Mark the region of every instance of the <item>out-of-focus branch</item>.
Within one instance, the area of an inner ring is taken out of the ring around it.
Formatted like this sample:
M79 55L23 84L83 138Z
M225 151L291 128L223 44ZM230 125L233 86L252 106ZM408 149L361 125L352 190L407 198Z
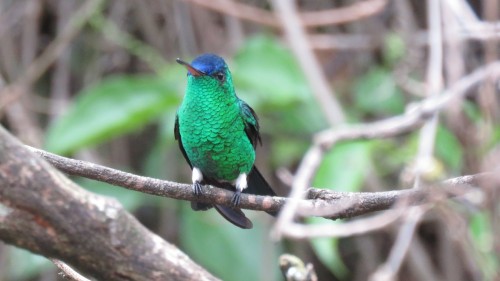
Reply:
M0 126L0 193L0 239L10 244L27 249L32 252L54 259L63 261L83 274L101 280L217 280L174 246L149 231L127 212L114 200L93 194L79 187L17 141Z
M271 12L245 4L240 3L230 0L215 0L211 1L197 0L185 0L185 2L189 2L205 8L209 9L232 16L238 18L245 20L251 21L260 24L277 28L280 28L281 26L279 22L274 16Z
M344 114L339 102L336 98L333 89L331 89L323 72L320 64L314 54L308 39L307 33L300 21L295 1L281 0L275 0L270 2L272 3L276 14L283 26L286 36L307 80L312 90L314 96L323 114L330 125L338 125L344 122Z
M313 12L302 12L299 16L306 27L322 26L326 25L343 24L360 20L377 14L385 8L388 2L387 0L370 0L366 1L360 1L345 7Z
M312 27L328 25L342 24L351 22L375 15L384 9L387 4L388 0L369 0L358 2L346 7L310 12L301 12L299 15L301 21L305 27ZM236 2L231 0L216 0L212 1L196 0L184 0L190 2L199 6L245 20L251 21L260 24L277 28L282 28L282 24L271 12L245 4Z
M75 37L91 16L95 14L101 7L104 0L87 0L82 6L72 17L65 29L61 32L59 36L49 44L43 53L30 65L22 76L18 80L18 84L29 85L36 81L58 57L71 41Z
M427 68L427 96L437 96L441 94L443 83L442 73L443 67L443 43L441 13L441 2L437 1L427 0L427 16L429 31L429 54ZM385 263L380 266L370 277L370 281L379 281L392 280L400 270L404 260L407 255L412 240L419 222L426 210L421 207L415 207L412 211L407 214L399 228L396 240ZM434 112L429 120L427 120L420 131L418 153L415 161L414 180L413 188L421 188L421 181L422 175L435 169L434 160L433 156L438 123L438 113Z
M29 88L50 66L58 57L83 27L90 17L92 17L100 8L105 0L87 0L82 6L71 18L69 22L62 32L47 46L40 56L37 57L27 68L23 74L10 85L1 90L0 101L0 111L10 103L16 100L26 92L26 88Z
M320 133L316 136L314 144L308 151L302 160L294 178L294 192L290 201L283 209L274 228L273 235L278 239L283 233L287 233L287 227L291 224L304 192L309 186L326 152L339 142L348 140L363 139L385 138L403 134L412 130L420 126L434 113L440 110L447 105L450 101L461 98L466 94L468 90L482 81L489 78L496 78L500 77L500 62L495 62L480 68L459 80L451 87L438 96L427 98L414 107L405 114L376 122L326 130Z
M121 29L113 22L101 14L99 14L92 18L90 22L91 25L102 33L105 37L107 39L124 48L132 54L136 56L143 61L155 71L160 72L167 63L166 62L158 51Z

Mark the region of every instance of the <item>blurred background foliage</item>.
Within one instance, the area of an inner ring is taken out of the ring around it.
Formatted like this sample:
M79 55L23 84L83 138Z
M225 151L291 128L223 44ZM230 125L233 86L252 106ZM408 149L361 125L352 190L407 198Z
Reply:
M257 165L282 196L288 195L290 177L309 145L313 134L328 127L299 64L278 30L250 21L245 21L195 5L190 1L158 0L141 1L111 0L104 1L59 55L53 64L22 96L12 100L0 96L0 121L24 142L57 153L152 177L185 182L190 182L190 170L179 152L173 136L174 117L183 95L186 70L175 63L176 56L188 60L203 52L213 52L224 56L228 61L238 95L255 109L260 118L264 145L258 149ZM93 192L116 198L145 225L168 241L177 245L197 262L223 280L279 280L278 255L288 251L315 265L320 280L365 280L386 258L395 236L395 229L385 229L369 234L341 239L326 238L300 241L288 240L273 242L268 238L273 219L265 214L247 211L254 223L253 230L240 230L229 224L213 211L193 212L187 202L155 197L89 180L74 178L79 184ZM334 34L346 36L346 47L317 47L311 39L328 81L335 90L350 123L370 122L403 113L408 105L423 98L425 76L425 5L420 1L403 0L398 3L389 2L381 13L344 24L312 28L311 32L325 35ZM497 277L499 244L494 234L499 225L491 223L498 219L498 205L490 201L478 207L451 203L445 207L459 214L456 219L464 228L455 233L439 210L429 215L420 226L414 245L401 272L403 280L472 280L492 280ZM314 180L314 187L346 191L378 191L412 187L411 168L418 148L419 134L414 132L400 137L385 140L357 141L339 145L325 157ZM0 0L0 86L15 82L52 40L61 34L83 2L75 0ZM433 181L481 171L482 159L498 156L500 130L495 115L472 97L464 102L464 113L457 118L446 114L437 134L434 164L426 179ZM0 248L0 280L56 280L55 268L45 259L3 244ZM486 49L481 42L473 42L462 49L466 69L472 69L484 63ZM299 1L300 10L318 11L347 5L356 1L331 0L327 1ZM480 17L484 16L489 0L468 2ZM271 11L269 3L262 0L251 0L247 4ZM338 223L312 217L307 223ZM364 42L349 41L350 36L364 36Z

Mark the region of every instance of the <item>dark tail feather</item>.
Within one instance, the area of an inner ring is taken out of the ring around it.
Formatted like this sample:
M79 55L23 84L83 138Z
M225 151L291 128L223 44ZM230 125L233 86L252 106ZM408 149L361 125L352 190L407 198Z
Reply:
M211 204L204 203L192 201L191 204L191 208L196 211L205 211L213 207L213 205Z
M276 194L271 187L260 173L256 167L254 166L250 172L247 178L248 182L248 186L243 192L243 193L259 195L266 196L276 196Z
M249 174L247 178L248 182L248 186L243 192L243 193L259 195L266 196L276 196L276 194L271 187L258 170L255 166L254 166ZM276 216L278 214L275 212L266 212L272 216Z
M196 211L204 211L209 209L213 207L227 220L237 226L244 229L249 229L253 227L252 223L245 215L240 209L234 209L229 207L198 202L191 201L191 208Z
M233 224L241 228L246 229L251 229L253 226L252 222L250 221L240 209L234 209L229 207L218 205L214 205L215 209L227 220Z

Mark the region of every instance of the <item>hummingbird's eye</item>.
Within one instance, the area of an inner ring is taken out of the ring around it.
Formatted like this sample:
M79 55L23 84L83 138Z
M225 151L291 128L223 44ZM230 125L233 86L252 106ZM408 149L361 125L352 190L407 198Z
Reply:
M221 82L223 82L225 78L225 75L221 72L219 72L215 74L216 79L220 81Z

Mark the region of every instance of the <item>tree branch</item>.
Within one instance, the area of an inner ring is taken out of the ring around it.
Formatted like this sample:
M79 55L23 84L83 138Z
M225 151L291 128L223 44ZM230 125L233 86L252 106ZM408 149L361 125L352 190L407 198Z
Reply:
M203 195L198 197L193 193L191 184L186 184L140 176L84 161L59 156L33 147L25 146L39 155L58 169L70 175L80 176L137 191L154 195L176 199L209 203L215 203L220 205L231 206L233 192L215 187L202 186ZM322 216L332 219L338 219L349 218L389 209L400 200L405 200L411 204L421 204L429 201L436 193L436 187L429 187L421 190L398 190L379 192L338 192L324 189L310 188L307 193L307 199L299 201L299 214L303 216ZM495 173L485 173L469 176L463 176L445 181L438 191L449 196L462 195L480 185L481 181L490 178ZM242 193L240 207L246 209L275 212L280 210L290 199L281 197L259 196Z
M45 256L49 258L63 261L80 272L101 280L217 280L178 249L149 231L127 212L114 200L90 193L75 184L27 149L0 127L0 239L6 242Z

